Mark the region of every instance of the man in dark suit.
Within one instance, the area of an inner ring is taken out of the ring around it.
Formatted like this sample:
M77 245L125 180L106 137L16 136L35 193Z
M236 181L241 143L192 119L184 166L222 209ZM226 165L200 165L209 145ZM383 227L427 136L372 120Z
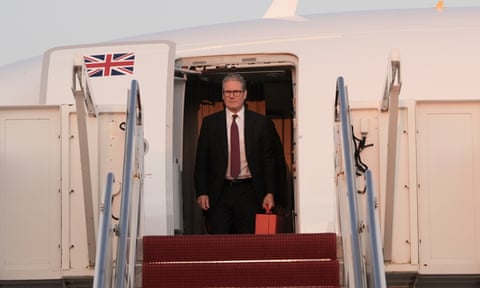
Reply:
M246 109L244 103L247 97L246 83L242 76L236 73L230 73L225 76L222 83L224 104L226 109L207 116L203 120L198 141L194 174L194 179L198 206L205 211L206 219L212 234L246 233L255 233L255 215L262 212L262 208L269 212L274 207L275 167L275 159L273 143L274 129L273 123L265 116ZM232 130L238 130L239 139L239 165L232 153L238 148L231 148L232 140L238 138L231 135ZM232 122L237 126L232 128Z

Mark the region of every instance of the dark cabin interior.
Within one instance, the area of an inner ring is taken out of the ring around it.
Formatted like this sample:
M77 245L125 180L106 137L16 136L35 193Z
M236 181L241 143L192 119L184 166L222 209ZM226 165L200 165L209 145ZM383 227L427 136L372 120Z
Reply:
M201 210L197 207L193 181L193 173L197 140L203 117L223 109L222 92L222 79L227 72L238 72L246 79L248 92L246 104L248 109L264 114L273 121L282 144L283 154L285 161L285 169L277 171L279 175L278 188L282 199L276 199L276 208L273 212L284 217L284 233L294 233L294 203L293 178L295 173L294 158L294 146L293 127L295 112L293 92L292 68L288 66L280 67L261 67L245 69L213 69L197 74L188 74L185 90L184 117L182 192L183 204L183 231L176 231L177 234L206 234L205 221Z

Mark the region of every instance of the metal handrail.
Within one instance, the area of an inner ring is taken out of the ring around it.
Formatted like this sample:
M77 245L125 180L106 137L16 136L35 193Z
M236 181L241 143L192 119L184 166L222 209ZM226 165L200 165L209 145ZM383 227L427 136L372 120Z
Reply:
M118 231L118 243L116 260L115 279L114 286L119 288L128 287L134 287L134 270L136 259L136 241L138 233L141 194L143 189L143 160L144 152L143 127L143 122L138 81L132 80L131 85L131 89L128 96L127 117L124 157L122 194L120 210L120 215ZM130 237L129 254L127 259L127 246ZM127 271L127 265L129 266Z
M144 170L143 162L145 150L143 131L143 122L139 88L137 80L132 80L127 102L127 116L123 170L123 184L121 190L121 201L119 223L115 227L115 233L117 237L115 271L112 270L114 261L112 248L113 232L111 217L112 213L112 188L115 176L110 172L107 176L105 198L101 210L98 234L94 283L94 288L115 287L134 287L136 255L136 240L138 236L141 199L141 195L143 191L143 182ZM129 254L127 258L127 250L129 250Z
M112 277L111 278L112 268L112 263L111 259L112 255L112 243L113 233L111 220L112 208L112 194L114 179L114 175L110 172L107 176L104 200L101 209L98 233L96 258L95 261L94 288L98 288L111 287Z
M387 287L386 282L384 264L384 259L382 251L382 245L379 221L376 211L377 206L377 202L375 198L375 191L373 183L372 171L368 170L365 173L366 182L367 210L367 224L369 228L368 231L369 234L367 247L369 251L369 254L367 258L371 265L370 266L372 271L370 271L371 275L369 284L371 283L374 285L369 285L370 287L381 288Z
M361 224L359 220L358 206L356 194L356 180L353 156L353 138L349 113L349 109L346 89L342 77L338 77L337 81L335 105L335 121L340 123L341 127L341 138L344 174L344 178L346 182L346 195L339 195L338 197L346 196L347 200L346 203L349 219L342 221L342 217L340 217L341 222L342 230L347 232L342 237L343 240L348 234L350 241L344 242L344 246L347 245L351 250L351 260L352 274L348 273L348 277L352 275L350 279L353 283L348 283L358 288L366 287L365 268L362 255L362 248L360 236L360 230ZM342 224L348 221L350 231Z
M343 78L339 77L337 81L335 104L336 142L337 150L341 150L336 156L338 202L339 214L345 263L346 287L362 288L366 287L385 288L386 284L380 228L376 212L375 194L371 171L367 169L365 173L365 179L367 203L365 215L359 215L358 202L361 194L357 193L355 164L354 159L354 140L350 116L348 97ZM362 216L366 218L366 223L362 223ZM362 240L366 241L364 246Z

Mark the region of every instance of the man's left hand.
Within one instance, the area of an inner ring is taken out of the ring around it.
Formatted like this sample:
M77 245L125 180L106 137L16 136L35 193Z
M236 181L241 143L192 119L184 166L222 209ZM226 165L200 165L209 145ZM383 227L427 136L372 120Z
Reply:
M273 207L275 206L274 201L274 197L272 193L267 193L265 197L264 198L262 206L267 212L270 212Z

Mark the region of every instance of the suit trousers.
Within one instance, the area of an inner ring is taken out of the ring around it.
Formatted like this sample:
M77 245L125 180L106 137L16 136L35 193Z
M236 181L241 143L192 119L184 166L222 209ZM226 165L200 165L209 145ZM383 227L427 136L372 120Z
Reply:
M255 220L256 214L261 212L261 203L258 202L255 192L253 181L250 180L237 183L229 181L225 181L222 193L218 202L206 212L206 218L211 230L210 231L211 234L253 234L255 231Z

